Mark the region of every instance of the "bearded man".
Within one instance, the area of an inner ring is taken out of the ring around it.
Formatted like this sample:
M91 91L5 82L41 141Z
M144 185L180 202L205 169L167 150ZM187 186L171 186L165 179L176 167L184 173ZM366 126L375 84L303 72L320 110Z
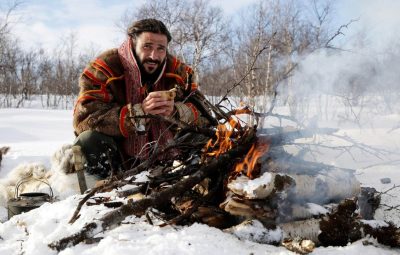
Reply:
M149 155L149 148L156 143L161 147L173 138L174 134L168 122L145 116L158 115L167 118L175 118L190 124L201 125L206 123L199 110L192 104L183 102L183 98L164 98L162 91L185 86L188 76L194 77L192 69L173 56L168 53L168 45L171 40L170 32L161 21L154 19L144 19L133 23L128 30L128 37L119 48L108 50L101 54L84 69L79 81L80 93L75 106L73 123L77 138L74 144L80 146L87 162L87 171L102 178L108 176L111 170L121 170L123 165L126 169ZM197 89L197 83L193 82L189 85L193 91Z

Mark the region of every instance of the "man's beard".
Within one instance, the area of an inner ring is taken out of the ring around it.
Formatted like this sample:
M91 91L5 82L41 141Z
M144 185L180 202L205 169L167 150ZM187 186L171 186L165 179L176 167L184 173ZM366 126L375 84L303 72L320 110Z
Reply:
M159 68L161 64L161 61L157 60L153 60L149 58L146 59L142 62L141 63L142 66L145 66L143 65L147 63L152 64L157 64Z
M141 74L141 76L142 84L146 84L149 86L153 85L153 84L159 76L166 60L165 58L162 62L158 60L146 59L142 62L136 58ZM145 62L146 63L154 63L158 64L158 66L156 70L152 73L148 73L144 67Z

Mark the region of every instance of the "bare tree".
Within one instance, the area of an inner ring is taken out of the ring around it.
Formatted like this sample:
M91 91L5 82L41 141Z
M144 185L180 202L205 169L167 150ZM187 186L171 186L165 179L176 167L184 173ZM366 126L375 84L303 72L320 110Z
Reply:
M11 25L12 23L17 22L18 18L13 16L19 6L22 4L22 1L16 0L12 0L14 1L5 1L2 3L0 3L0 39L4 36L9 34L10 33ZM13 18L15 19L13 21L12 17Z
M14 1L4 1L0 3L0 92L2 96L2 101L0 105L6 106L7 107L11 106L13 99L17 96L18 90L17 85L16 87L18 77L16 77L17 67L20 55L17 41L12 37L11 30L13 22L17 22L18 18L16 15L14 15L17 9L22 2L16 0Z
M18 79L16 75L17 71L18 64L19 58L19 48L15 41L8 37L7 38L3 37L1 56L0 61L1 65L0 70L0 83L1 93L3 96L2 105L9 108L12 104L13 99L17 98L18 90Z
M241 22L236 32L238 45L235 49L234 63L236 76L240 77L244 74L249 73L247 77L238 88L238 93L247 95L249 102L253 99L255 95L266 95L271 98L261 99L275 104L275 97L278 91L278 85L281 97L285 98L290 107L292 115L296 116L299 109L303 112L307 107L303 109L304 104L298 104L302 97L307 96L307 93L302 94L292 77L292 72L297 66L300 60L317 49L325 47L329 39L329 28L328 22L331 8L329 1L308 1L309 9L305 8L303 4L292 0L272 0L268 1L260 1L247 10L243 15L247 19L241 18L246 22ZM248 72L249 65L256 56L257 58L251 72ZM304 12L311 8L312 12ZM262 50L262 54L254 54Z
M46 107L59 107L67 109L71 108L78 93L78 82L79 76L87 62L93 57L94 51L89 55L91 56L81 54L77 51L78 47L78 41L75 33L71 32L71 33L62 38L59 44L59 47L53 50L51 54L51 58L42 53L39 71L41 75L41 86L42 90L46 95Z

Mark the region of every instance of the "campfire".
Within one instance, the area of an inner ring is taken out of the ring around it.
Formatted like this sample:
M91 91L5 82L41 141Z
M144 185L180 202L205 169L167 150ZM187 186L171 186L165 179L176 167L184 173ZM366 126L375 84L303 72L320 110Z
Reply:
M280 128L259 131L256 126L250 126L239 119L238 114L256 115L247 108L226 113L209 102L199 94L193 93L188 100L205 110L206 116L214 125L209 128L199 128L169 120L180 129L173 142L164 147L157 147L148 160L118 176L113 176L102 185L88 191L80 202L70 221L71 225L79 218L80 210L85 210L85 206L102 203L115 209L107 213L98 221L87 223L80 232L52 243L48 246L59 251L93 237L100 232L118 225L129 215L146 216L149 223L153 224L152 216L163 220L160 226L173 225L186 225L198 222L222 229L238 236L239 230L248 227L260 226L267 231L280 231L281 238L272 242L283 245L289 249L301 253L310 253L315 245L345 245L349 242L357 240L368 234L376 238L384 244L400 247L400 231L392 224L382 227L373 228L361 220L360 214L366 219L371 219L374 208L379 198L375 192L364 192L354 175L354 171L314 162L308 162L285 151L284 146L297 139L320 133L329 134L337 131L329 129L286 131ZM118 196L125 198L124 202L114 202L111 197L93 201L94 194L116 189ZM167 155L171 151L180 151L179 156L158 161L156 155ZM149 179L137 182L136 175L144 171ZM268 240L249 236L250 240L265 243L272 243Z

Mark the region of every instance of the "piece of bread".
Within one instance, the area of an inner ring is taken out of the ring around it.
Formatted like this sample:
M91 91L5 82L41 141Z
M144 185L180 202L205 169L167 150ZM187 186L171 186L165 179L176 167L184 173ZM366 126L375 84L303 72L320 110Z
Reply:
M167 91L159 91L159 94L160 92L162 98L165 100L174 100L174 99L176 96L176 88L172 88L174 89L171 89Z

